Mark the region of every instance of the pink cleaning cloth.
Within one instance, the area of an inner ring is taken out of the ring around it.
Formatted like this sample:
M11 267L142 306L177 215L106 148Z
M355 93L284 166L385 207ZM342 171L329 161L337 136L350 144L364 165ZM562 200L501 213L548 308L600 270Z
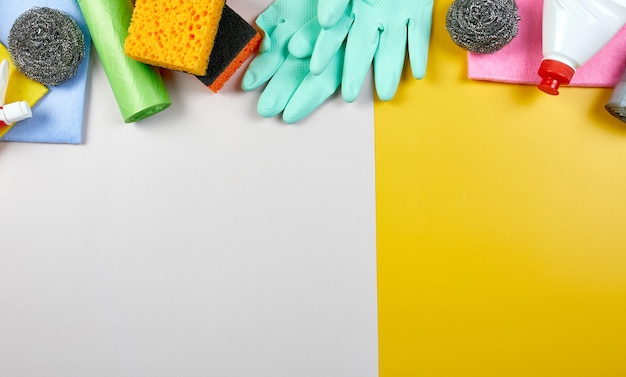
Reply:
M537 72L543 57L542 52L542 39L541 34L543 1L537 0L517 0L519 11L520 21L518 34L510 43L500 50L491 54L482 54L468 53L468 78L476 80L483 80L519 84L538 84L541 80ZM614 87L618 82L626 66L626 28L622 28L618 34L591 59L580 67L574 74L569 86L588 87Z

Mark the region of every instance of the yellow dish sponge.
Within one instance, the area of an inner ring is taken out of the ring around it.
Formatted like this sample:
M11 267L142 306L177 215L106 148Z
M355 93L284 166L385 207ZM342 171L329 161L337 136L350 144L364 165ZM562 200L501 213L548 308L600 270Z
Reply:
M207 69L209 57L212 50L219 23L226 0L136 0L124 48L125 54L135 60L151 65L198 75L204 75Z

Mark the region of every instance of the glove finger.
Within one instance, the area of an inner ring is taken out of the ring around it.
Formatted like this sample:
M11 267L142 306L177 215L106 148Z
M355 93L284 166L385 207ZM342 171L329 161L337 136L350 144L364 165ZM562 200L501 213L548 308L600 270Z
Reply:
M264 32L264 37L260 48L260 52L268 51L271 47L271 41L269 36L272 35L277 24L276 20L279 18L279 12L277 7L271 5L265 10L256 18L255 22L258 27Z
M374 73L375 85L378 96L381 100L386 101L392 99L396 91L401 78L405 57L407 38L407 31L403 24L388 27L381 33L379 45L374 58Z
M321 27L315 18L314 18L299 29L292 37L289 41L288 48L290 54L298 58L308 58L311 56L315 43L320 32Z
M379 36L378 28L366 23L362 23L354 22L347 39L342 82L342 93L343 97L346 102L353 102L357 99L368 71L372 63L373 57L378 46Z
M432 19L432 1L424 2L424 6L420 11L418 17L410 19L408 25L408 47L410 63L414 78L419 79L423 78L425 74L427 65L429 45L431 35Z
M350 0L318 0L318 10L317 14L319 21L323 28L329 28L336 24L340 19L346 10L350 5Z
M336 92L341 82L341 77L343 65L343 58L344 50L342 47L335 55L325 71L318 75L308 74L298 88L289 101L283 113L283 120L288 123L294 123L304 118L316 109Z
M352 17L344 17L336 24L333 27L321 30L317 39L311 58L311 73L315 75L320 75L326 68L332 60L337 52L342 46L349 32L353 22Z
M256 56L248 66L242 80L241 86L243 90L248 91L256 89L265 83L274 75L284 62L284 56L276 51L270 50Z
M276 115L284 110L293 94L301 83L308 72L309 59L299 59L292 56L289 56L269 82L263 91L259 99L257 107L258 113L264 117L271 117Z
M243 90L249 91L257 88L267 82L277 71L288 55L287 46L289 39L293 33L291 30L291 25L280 24L274 28L274 32L268 37L272 41L272 48L256 56L254 60L249 65L244 75L241 86Z

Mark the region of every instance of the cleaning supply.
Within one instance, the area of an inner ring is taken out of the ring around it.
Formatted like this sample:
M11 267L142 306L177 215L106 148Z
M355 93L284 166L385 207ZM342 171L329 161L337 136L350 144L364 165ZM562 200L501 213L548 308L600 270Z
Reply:
M621 121L626 123L626 69L625 69L619 81L614 88L610 97L608 101L605 106L605 109L612 115Z
M19 121L32 117L32 112L29 104L25 101L21 101L5 104L5 97L8 86L9 78L9 64L7 60L2 60L0 63L0 129L10 126Z
M320 106L337 91L341 83L345 50L345 43L341 46L324 70L319 75L313 75L310 71L310 58L299 56L298 52L305 46L311 46L312 41L316 40L321 28L316 17L300 29L289 41L289 52L288 57L271 79L261 94L258 104L259 113L265 116L272 116L277 114L283 109L282 118L287 123L295 123L307 116Z
M463 49L480 54L490 54L500 50L509 43L519 33L519 10L515 0L455 0L448 9L446 16L446 28L453 42Z
M10 126L19 121L32 117L32 111L30 107L26 101L21 101L3 105L0 102L0 127Z
M256 25L265 33L259 50L260 54L255 57L248 67L244 75L241 88L246 91L254 90L269 81L288 57L288 44L293 35L303 26L313 19L317 10L317 0L274 0L256 19Z
M319 21L323 29L315 46L311 60L311 71L318 75L338 50L343 40L347 37L342 80L341 85L343 98L348 102L356 101L362 86L373 60L374 78L376 91L380 100L391 100L395 94L403 71L407 46L413 77L419 79L425 75L432 22L433 0L327 0L319 2L318 15Z
M222 13L214 43L208 62L206 74L202 76L197 76L199 80L216 94L223 86L250 56L258 50L261 41L261 37L257 30L246 21L227 5L225 5Z
M94 45L98 52L99 59L103 67L125 123L135 122L158 113L171 106L171 101L158 69L136 61L125 55L123 49L124 41L127 35L133 9L133 0L77 0L93 38Z
M520 19L519 24L520 30L517 36L507 45L500 50L490 54L467 53L467 77L476 80L515 84L537 85L537 72L538 64L542 59L542 24L543 2L534 0L516 0L518 6ZM572 77L569 86L582 87L597 87L614 88L622 74L622 66L616 62L626 61L626 28L622 28L614 38L586 63L576 70L576 74Z
M32 108L33 116L16 123L0 140L5 141L43 143L72 144L79 144L83 143L86 102L86 90L88 85L91 45L91 39L90 34L76 0L21 0L10 2L10 6L2 7L2 18L4 22L0 22L0 41L7 43L10 30L18 17L33 7L46 7L58 10L65 13L75 21L84 37L84 56L75 75L60 85L52 87L48 91L42 84L34 85L35 81L29 79L26 81L18 80L18 72L8 57L11 64L9 86L7 93L6 102L26 100ZM40 90L45 90L43 98ZM24 86L16 89L15 85ZM25 96L17 93L27 94Z
M85 54L84 37L82 32L74 20L64 12L47 7L32 7L17 18L11 28L8 39L8 48L11 55L11 59L17 69L31 79L48 86L57 86L75 76L79 66Z
M343 50L340 48L330 61L329 66L318 75L313 75L310 71L310 57L297 57L289 51L303 50L303 45L313 45L321 30L317 18L318 0L276 0L256 18L256 24L264 33L259 53L249 65L242 80L242 89L248 91L253 90L267 83L258 101L257 110L262 117L271 117L282 113L282 119L288 123L295 123L311 113L336 92L340 84L343 64Z
M7 87L3 90L0 85L0 93L3 93L3 97L0 97L0 102L11 103L26 101L30 109L48 92L48 88L42 84L26 77L13 66L10 61L10 55L5 46L0 43L0 61L6 61L8 68L8 77L4 81ZM16 123L9 125L0 126L0 140L4 140L2 138ZM23 120L27 121L28 117Z
M576 70L590 59L617 34L626 22L626 2L622 0L545 0L543 5L542 34L543 58L538 71L541 81L538 86L542 91L552 95L558 95L560 85L568 85Z
M130 57L138 61L151 65L190 73L196 75L205 75L223 9L225 5L225 0L199 0L186 2L179 0L136 0L130 25L124 47L124 52Z

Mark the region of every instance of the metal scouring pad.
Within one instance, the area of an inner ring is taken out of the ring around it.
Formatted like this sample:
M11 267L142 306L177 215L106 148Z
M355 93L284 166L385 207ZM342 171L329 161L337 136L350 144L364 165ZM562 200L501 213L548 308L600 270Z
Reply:
M448 9L446 20L446 27L453 41L459 46L474 53L487 54L495 52L501 49L511 41L517 34L519 30L519 17L518 6L514 0L455 0Z
M8 49L13 63L17 69L29 78L48 86L54 86L59 85L77 74L78 67L84 56L84 36L77 24L70 16L58 10L46 7L34 7L19 16L12 26L8 38Z

